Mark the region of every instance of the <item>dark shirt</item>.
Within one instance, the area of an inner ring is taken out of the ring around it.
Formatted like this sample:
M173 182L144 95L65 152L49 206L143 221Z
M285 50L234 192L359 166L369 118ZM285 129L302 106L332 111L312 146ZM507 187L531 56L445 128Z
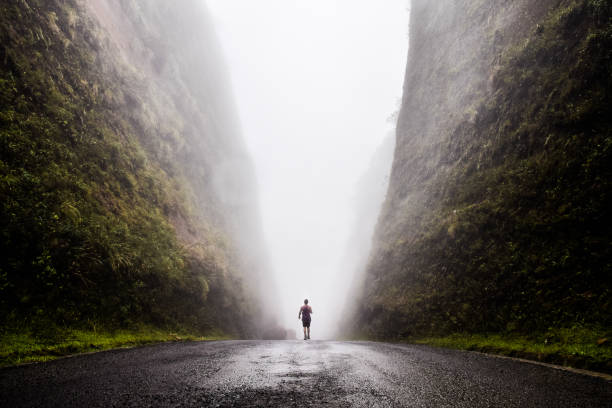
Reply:
M300 313L302 317L302 320L310 320L311 318L310 314L312 313L312 309L311 307L307 305L303 305L300 309Z

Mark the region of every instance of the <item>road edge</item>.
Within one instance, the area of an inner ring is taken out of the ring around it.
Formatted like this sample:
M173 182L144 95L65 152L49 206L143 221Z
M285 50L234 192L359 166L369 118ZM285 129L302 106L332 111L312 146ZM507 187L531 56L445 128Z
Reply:
M524 363L534 364L558 370L565 371L588 376L601 378L608 381L612 381L612 375L606 373L593 371L589 370L576 368L569 366L563 366L550 363L522 358L501 355L499 354L487 353L478 351L466 350L448 349L451 350L462 351L466 352L473 353L496 358L512 360Z
M404 343L383 342L368 340L357 340L357 342L367 342L392 345L398 347L412 346L425 347L433 349L437 349L476 354L484 356L497 358L538 365L554 369L603 379L612 382L612 375L607 373L594 371L585 369L581 369L569 366L566 366L518 357L507 356L500 354L479 351L445 347L428 344L418 343Z
M20 362L15 364L5 364L0 361L0 370L22 367L31 365L51 363L60 360L82 356L111 352L141 348L152 347L167 344L187 343L206 342L232 341L237 339L220 337L218 338L196 339L179 339L181 340L172 339L160 341L155 341L138 344L131 344L127 343L123 345L119 345L115 347L79 352L68 354L56 354L58 355L49 354L44 356L49 358L45 360Z

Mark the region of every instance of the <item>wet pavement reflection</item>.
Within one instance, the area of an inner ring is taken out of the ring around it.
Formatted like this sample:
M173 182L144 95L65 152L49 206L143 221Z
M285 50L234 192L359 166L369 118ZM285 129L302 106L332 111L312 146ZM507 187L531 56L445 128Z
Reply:
M108 406L203 407L297 406L368 407L612 407L612 381L537 365L479 354L417 346L382 343L319 341L306 341L232 341L165 344L128 350L119 350L69 358L47 363L0 370L0 394L3 398L3 406L20 407L104 407Z

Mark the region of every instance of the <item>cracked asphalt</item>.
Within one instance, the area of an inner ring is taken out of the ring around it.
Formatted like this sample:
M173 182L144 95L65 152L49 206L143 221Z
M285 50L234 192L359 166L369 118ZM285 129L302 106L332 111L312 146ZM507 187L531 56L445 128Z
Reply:
M313 341L230 341L175 343L111 351L72 357L45 363L0 369L0 407L262 407L266 406L301 407L612 407L612 381L534 364L473 353L418 346L382 343Z

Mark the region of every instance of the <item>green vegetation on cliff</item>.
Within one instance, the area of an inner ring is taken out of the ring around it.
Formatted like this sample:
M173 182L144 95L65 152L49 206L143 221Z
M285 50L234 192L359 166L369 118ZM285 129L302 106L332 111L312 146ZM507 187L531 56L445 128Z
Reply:
M470 8L467 0L457 7L414 1L411 31L411 52L391 184L371 256L359 320L366 323L362 334L377 338L403 338L456 333L498 333L525 336L535 343L560 330L574 330L593 340L593 347L609 348L612 323L610 275L612 268L612 184L612 7L609 1L559 1L507 3L493 1L488 7ZM482 34L474 40L475 47L453 51L461 45L454 42L469 23L482 26ZM440 57L437 67L423 67L438 47L447 53L464 52L456 63L468 62L455 68L450 58ZM438 6L438 21L451 21L445 28L424 24ZM434 72L427 82L414 80L426 69ZM439 118L437 124L424 123L422 118ZM507 27L495 27L495 20L507 23ZM448 39L435 31L448 29ZM441 95L440 103L427 102ZM547 341L558 342L554 335Z
M201 334L219 330L238 336L254 335L252 325L238 316L249 316L253 301L245 292L232 235L222 220L225 209L210 188L199 188L198 184L213 177L206 173L213 160L224 160L223 140L230 137L220 131L202 135L191 132L183 122L199 118L181 117L173 99L161 102L173 108L168 114L157 113L146 98L147 88L156 87L120 65L119 53L83 4L75 1L9 0L0 5L0 247L0 319L6 340L15 332L48 338L77 326L85 329L134 327L141 324ZM216 106L198 93L191 102L208 115L222 114ZM201 154L190 161L176 152L187 143L190 154ZM127 16L136 2L123 2L124 11ZM177 55L164 55L181 69ZM175 11L188 14L200 10L194 3L191 10ZM204 95L210 99L227 99L227 95ZM179 96L190 103L188 92ZM209 64L219 63L212 54Z

